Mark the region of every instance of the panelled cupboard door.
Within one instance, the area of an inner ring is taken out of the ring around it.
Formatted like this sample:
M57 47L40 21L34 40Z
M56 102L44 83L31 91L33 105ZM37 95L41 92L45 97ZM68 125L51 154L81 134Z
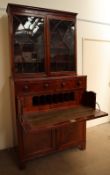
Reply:
M60 126L56 129L56 137L57 149L61 150L65 148L73 147L74 146L79 145L79 147L82 147L86 140L86 123L85 121L77 122L72 121L69 123L67 123Z
M23 137L24 147L25 156L27 157L31 157L32 155L37 154L37 156L47 154L49 152L53 151L54 148L53 133L52 129L47 129L45 130L40 130L36 132L32 133L31 132L29 133L24 133Z

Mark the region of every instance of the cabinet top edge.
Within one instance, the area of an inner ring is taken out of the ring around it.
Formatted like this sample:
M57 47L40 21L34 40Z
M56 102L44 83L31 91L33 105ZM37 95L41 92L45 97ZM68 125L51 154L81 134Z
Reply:
M30 6L18 4L8 3L6 10L6 11L8 14L11 10L16 9L17 10L21 9L24 10L22 9L26 10L24 9L33 10L41 11L49 13L49 12L52 13L57 13L64 14L64 13L68 15L73 15L75 16L79 13L76 13L67 11L52 9L44 8L40 7Z

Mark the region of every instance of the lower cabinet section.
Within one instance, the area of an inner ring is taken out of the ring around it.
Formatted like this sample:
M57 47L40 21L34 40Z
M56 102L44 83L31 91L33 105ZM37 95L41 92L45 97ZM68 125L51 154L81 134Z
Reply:
M69 122L61 124L58 124L53 127L48 129L31 132L25 133L24 131L23 138L24 156L24 160L28 160L28 159L45 155L49 153L59 151L76 146L82 149L85 149L86 137L86 121L83 121L79 122Z
M69 109L62 110L55 112L56 111L49 112L44 114L44 113L39 114L39 118L36 114L31 116L28 115L24 116L24 121L22 120L17 119L18 139L18 148L19 154L20 166L23 167L26 161L33 158L41 156L43 156L50 153L55 152L74 147L77 147L81 149L85 149L86 147L86 121L91 119L95 119L101 117L107 116L108 114L102 111L91 109L93 108L83 107L81 106L75 110ZM65 119L68 118L68 120Z

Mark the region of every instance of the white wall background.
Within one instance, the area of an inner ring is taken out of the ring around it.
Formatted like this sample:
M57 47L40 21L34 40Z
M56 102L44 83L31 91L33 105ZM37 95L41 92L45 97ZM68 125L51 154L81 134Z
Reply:
M104 40L85 39L83 41L83 73L88 75L88 89L93 91L96 92L97 100L97 104L98 102L97 108L99 108L104 111L108 111L106 112L110 113L110 41ZM87 124L89 125L87 126L95 125L100 123L105 122L108 120L108 117L104 117L106 118L102 118L95 121L93 120Z
M79 13L78 14L77 29L77 44L78 70L78 74L87 73L89 74L88 79L88 90L92 88L96 90L99 84L96 83L99 82L99 77L95 78L95 83L91 85L91 82L89 77L91 77L92 72L88 72L90 65L88 61L92 59L91 55L91 47L88 42L85 42L85 38L87 41L88 39L95 40L103 40L110 41L110 0L54 0L56 1L48 0L26 0L28 1L22 0L0 0L0 149L2 149L13 146L13 135L12 118L10 92L9 82L10 72L9 53L8 34L8 30L7 15L5 11L6 11L7 3L14 3L34 6L38 7L49 8L68 11L75 12ZM94 125L108 121L108 117L104 117L106 118L95 120L97 121L92 121L88 123L88 126L94 126ZM107 107L106 102L104 97L100 104L102 108L102 109L106 109L106 112L109 112L109 104ZM110 82L110 78L108 75L110 75L109 69L107 69L107 77L106 76L107 83L105 87L104 91L109 88L110 90L110 87L108 87L108 82ZM110 58L110 53L109 49L105 51L104 52L105 58ZM105 80L105 76L100 76L100 82L104 80ZM108 94L107 95L107 100L109 101L110 94ZM94 62L97 58L95 53L94 55ZM93 46L92 48L94 53L95 52L95 48ZM89 56L89 52L87 52L87 51L89 47L90 54L90 58ZM101 65L100 61L98 64L99 68ZM100 94L100 98L102 98L101 92ZM98 69L99 71L99 75L101 70ZM103 89L100 89L102 92L103 93ZM96 72L98 70L96 69L95 69ZM100 60L100 58L97 59ZM102 51L103 53L103 48ZM104 60L104 55L103 58ZM87 67L88 69L85 68ZM107 92L108 93L108 89Z

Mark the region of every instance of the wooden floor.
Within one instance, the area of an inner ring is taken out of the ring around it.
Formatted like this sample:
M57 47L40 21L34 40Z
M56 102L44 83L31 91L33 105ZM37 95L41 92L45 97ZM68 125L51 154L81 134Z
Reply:
M58 153L54 154L41 158L35 159L27 163L26 169L22 171L18 169L17 164L16 154L14 150L14 149L7 150L3 151L0 151L0 175L29 175L99 175L97 174L104 175L110 175L110 123L99 125L98 126L90 128L87 129L87 147L85 151L83 151L76 149L72 149Z

